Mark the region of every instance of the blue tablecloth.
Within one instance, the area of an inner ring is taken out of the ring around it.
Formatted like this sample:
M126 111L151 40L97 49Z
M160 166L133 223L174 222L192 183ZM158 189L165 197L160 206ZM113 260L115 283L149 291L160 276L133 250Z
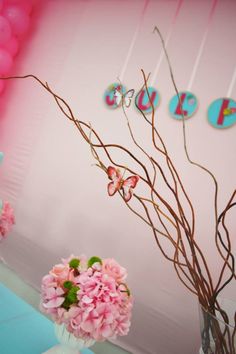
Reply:
M29 305L0 283L0 354L40 354L54 345L58 343L54 333L54 324L39 312ZM80 351L84 354L94 354L91 350L87 349Z

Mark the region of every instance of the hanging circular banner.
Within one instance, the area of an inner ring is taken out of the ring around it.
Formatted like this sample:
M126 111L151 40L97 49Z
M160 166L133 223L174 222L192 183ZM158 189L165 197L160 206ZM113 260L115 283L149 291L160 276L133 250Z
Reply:
M208 109L208 119L209 123L215 127L220 129L229 127L236 123L236 103L233 99L227 98L220 98L215 100L210 104L210 105Z
M3 152L0 152L0 165L2 161L4 156Z
M151 87L148 87L146 91L146 88L142 89L136 96L135 101L137 107L144 113L151 113L154 107L154 111L158 105L160 101L160 96L158 92L155 88Z
M109 85L104 94L104 100L107 106L110 108L114 109L118 107L120 105L118 104L117 104L115 96L115 90L119 91L122 94L124 94L126 90L124 86L119 83L114 83L110 85Z
M186 119L191 117L196 111L198 106L198 101L195 95L192 93L188 91L183 91L179 93L179 98L178 95L173 96L169 103L169 111L172 117L179 120L182 120L182 116L183 114ZM182 111L181 108L181 102L182 104Z

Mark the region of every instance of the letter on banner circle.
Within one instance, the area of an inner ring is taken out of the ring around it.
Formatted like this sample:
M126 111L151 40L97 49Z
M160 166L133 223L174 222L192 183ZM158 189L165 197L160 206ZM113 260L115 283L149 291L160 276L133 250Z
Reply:
M152 87L148 87L146 91L146 88L145 88L140 92L136 95L135 102L139 109L143 111L145 113L151 113L152 111L152 105L155 110L158 105L160 100L160 98L158 91L154 88ZM149 93L149 98L148 96Z
M173 96L169 103L169 111L172 117L178 120L182 120L182 114L183 112L185 119L189 118L196 112L198 105L198 101L195 95L192 93L188 91L183 91L179 93L179 99L177 95ZM182 106L182 112L181 110L181 106L180 102L181 100ZM180 97L180 101L179 100Z
M233 99L227 98L218 98L212 102L208 108L208 120L211 125L215 127L220 129L229 127L236 123L236 103Z
M104 94L104 99L105 103L109 108L114 109L118 107L118 106L115 99L114 94L115 89L119 90L122 94L124 94L126 90L124 86L119 83L114 83L110 85L109 85Z

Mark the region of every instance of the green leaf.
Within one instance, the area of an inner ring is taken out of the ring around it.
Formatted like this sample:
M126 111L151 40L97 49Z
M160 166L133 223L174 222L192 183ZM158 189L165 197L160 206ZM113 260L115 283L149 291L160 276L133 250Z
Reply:
M69 309L71 304L69 300L66 298L65 299L63 303L62 302L62 307L66 309L67 311Z
M73 259L69 262L69 266L72 268L77 269L80 263L80 260L75 258Z
M91 257L88 261L88 267L93 267L91 266L95 263L100 263L102 266L102 261L99 257L93 256L95 257Z
M124 286L126 290L124 291L125 290L121 290L121 292L126 292L129 297L131 296L131 294L130 290L126 284L125 283L121 283L119 284Z
M69 291L66 296L66 299L72 304L77 302L78 301L77 294L77 293L80 288L76 286L73 286Z
M74 284L70 281L66 281L63 283L63 287L67 289L71 289L73 285Z
M131 293L128 287L127 288L127 294L130 298Z

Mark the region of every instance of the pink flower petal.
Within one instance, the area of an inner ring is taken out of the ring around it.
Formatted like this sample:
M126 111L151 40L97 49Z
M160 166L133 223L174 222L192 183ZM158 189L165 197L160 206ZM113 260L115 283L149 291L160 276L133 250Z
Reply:
M46 308L56 308L61 306L65 299L62 297L58 297L56 298L51 300L46 303L45 303L42 305Z

